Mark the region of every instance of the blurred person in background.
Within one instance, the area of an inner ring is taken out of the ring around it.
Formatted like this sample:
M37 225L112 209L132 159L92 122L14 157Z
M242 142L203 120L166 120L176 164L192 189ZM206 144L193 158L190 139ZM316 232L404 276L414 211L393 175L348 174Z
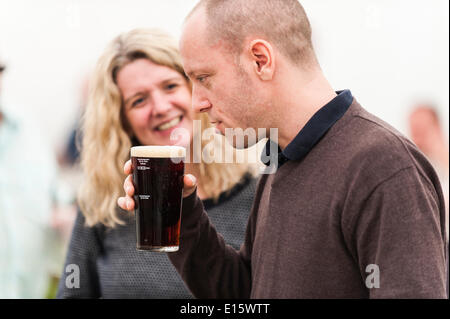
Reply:
M1 60L0 63L0 91L1 93L2 83L2 75L6 67L2 64L1 65Z
M81 141L82 137L80 128L81 124L81 117L85 110L88 99L89 81L90 75L86 74L83 78L80 85L79 90L79 98L77 115L71 128L70 133L58 157L58 161L60 164L60 166L72 168L75 167L78 171L79 166L79 162Z
M446 206L446 229L447 243L449 238L449 152L449 146L438 114L435 108L429 103L418 103L413 108L409 116L409 127L411 138L421 151L424 153L436 170L442 185Z
M81 184L82 174L81 168L79 164L79 159L81 140L80 129L81 121L81 117L84 112L87 103L88 93L89 77L85 74L78 88L79 94L79 99L77 103L78 107L77 113L72 125L70 127L68 136L58 148L57 155L59 170L60 183L64 185L64 197L68 204L56 211L53 220L54 225L60 229L64 240L67 244L70 239L71 233L77 212L76 193Z
M165 254L140 251L136 250L135 215L118 209L115 199L121 195L125 175L122 167L130 155L130 147L138 145L178 145L190 148L191 160L186 162L186 173L193 173L198 177L199 195L208 211L211 219L227 243L238 249L244 240L245 228L255 192L254 166L246 163L241 164L193 163L193 138L207 129L212 129L206 114L195 115L191 107L191 91L190 84L184 73L176 42L166 34L156 30L136 29L115 38L100 58L92 78L88 102L82 125L81 165L84 172L83 183L79 195L80 210L74 227L65 266L75 265L79 266L79 289L67 284L73 273L64 268L58 291L59 298L190 298L191 295ZM175 141L170 138L175 128L183 128L190 134ZM214 140L214 148L226 148L223 137ZM194 131L194 120L201 120L201 132ZM202 149L210 142L202 139ZM229 144L228 150L236 152Z
M39 129L24 116L18 115L17 109L6 109L0 104L0 298L43 298L52 296L51 283L56 268L60 267L59 257L62 253L60 237L56 229L52 227L52 219L56 201L58 197L57 176L57 165L50 149L40 136ZM4 73L5 67L0 60L0 77Z

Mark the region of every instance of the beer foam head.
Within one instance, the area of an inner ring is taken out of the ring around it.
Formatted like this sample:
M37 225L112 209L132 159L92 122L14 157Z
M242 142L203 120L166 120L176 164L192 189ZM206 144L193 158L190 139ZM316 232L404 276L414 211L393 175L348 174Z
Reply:
M176 146L137 146L131 148L131 157L138 157L161 158L174 158L185 157L186 153L186 149L184 147Z

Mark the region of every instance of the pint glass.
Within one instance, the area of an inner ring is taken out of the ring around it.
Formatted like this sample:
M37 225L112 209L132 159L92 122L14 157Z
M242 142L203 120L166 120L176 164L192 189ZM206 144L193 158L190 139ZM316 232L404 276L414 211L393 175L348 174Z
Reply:
M181 211L184 169L184 164L186 151L184 147L174 146L138 146L131 148L131 156L133 172L133 182L135 189L135 205L137 249L150 251L169 252L177 251L179 246Z

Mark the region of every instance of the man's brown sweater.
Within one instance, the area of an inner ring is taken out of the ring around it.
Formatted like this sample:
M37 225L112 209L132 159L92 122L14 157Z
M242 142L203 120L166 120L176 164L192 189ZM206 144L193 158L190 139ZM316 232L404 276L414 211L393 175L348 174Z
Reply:
M275 174L261 176L247 228L246 239L239 252L227 245L210 222L200 200L194 194L183 201L181 245L179 252L168 254L171 260L194 295L200 298L446 298L445 224L444 201L437 175L422 153L407 139L390 126L366 111L355 100L345 113L301 160L290 160L280 167Z

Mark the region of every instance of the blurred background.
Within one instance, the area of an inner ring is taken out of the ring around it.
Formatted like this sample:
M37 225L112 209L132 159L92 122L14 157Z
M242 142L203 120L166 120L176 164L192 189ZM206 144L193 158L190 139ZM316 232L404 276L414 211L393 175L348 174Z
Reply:
M13 113L32 125L34 135L38 135L54 157L56 165L55 189L53 197L52 227L58 229L56 236L61 241L59 257L51 257L55 264L50 281L56 282L62 267L64 248L70 234L70 224L74 209L73 203L79 176L76 164L71 137L85 102L89 73L108 42L120 33L136 27L160 27L178 38L184 18L197 1L193 0L15 0L0 0L0 62L5 68L1 75L0 110ZM340 0L302 0L312 25L315 48L324 71L336 90L348 88L363 106L395 127L407 136L421 138L424 144L438 144L429 148L432 160L436 165L448 182L449 82L449 0ZM0 296L15 296L7 293L0 276ZM51 285L47 292L47 297L53 297ZM422 150L426 153L426 145Z

